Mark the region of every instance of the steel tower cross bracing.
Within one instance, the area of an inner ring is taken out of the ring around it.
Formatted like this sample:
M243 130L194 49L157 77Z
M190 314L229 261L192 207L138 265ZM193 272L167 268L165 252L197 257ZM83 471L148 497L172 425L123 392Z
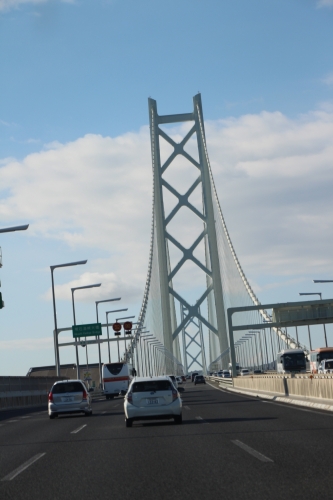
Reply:
M201 97L198 93L193 99L193 112L181 114L158 116L156 100L149 99L149 108L152 160L154 179L154 232L158 257L159 285L163 323L163 339L165 347L176 356L180 352L175 343L178 339L178 335L195 319L196 324L205 325L209 331L217 336L221 353L228 348L228 339L216 232L214 217L212 188L205 144L204 122L202 112ZM173 279L188 259L206 274L206 289L193 304L189 304L173 286ZM186 207L200 219L203 227L201 234L195 239L189 248L185 248L168 230L168 225L182 207ZM184 195L180 194L164 177L166 170L179 154L192 164L198 171L198 176ZM176 143L159 125L183 122L192 121L193 125L181 142ZM176 205L166 218L163 194L163 187L175 196L178 200ZM172 270L169 255L169 241L182 252L182 257ZM160 150L160 136L172 146L173 152L162 165ZM202 202L202 213L188 200L196 188L201 188ZM183 148L194 134L196 139L198 162ZM194 255L194 251L203 240L206 252L204 264ZM182 308L182 316L178 326L176 321L175 308L175 299L179 302ZM210 303L207 320L201 313L200 308L206 299ZM200 345L199 348L202 353L204 346ZM189 351L184 354L189 358Z

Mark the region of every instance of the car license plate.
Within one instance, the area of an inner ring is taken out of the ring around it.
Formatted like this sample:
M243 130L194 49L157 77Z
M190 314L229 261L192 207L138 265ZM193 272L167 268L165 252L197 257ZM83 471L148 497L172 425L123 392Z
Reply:
M147 404L158 404L158 399L156 398L151 398L147 399Z
M62 401L65 402L70 402L74 401L74 398L72 397L62 397Z

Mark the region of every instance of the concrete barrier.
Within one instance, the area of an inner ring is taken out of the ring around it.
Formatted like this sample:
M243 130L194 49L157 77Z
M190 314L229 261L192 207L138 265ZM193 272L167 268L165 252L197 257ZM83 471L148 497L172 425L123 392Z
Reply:
M47 404L48 398L48 394L54 382L66 379L63 377L36 377L32 378L28 377L12 376L0 376L0 410L16 409L24 407L42 406Z
M261 392L264 393L271 393L280 394L286 396L296 396L304 398L313 398L333 400L333 376L327 375L271 375L258 375L233 378L233 388L238 389Z

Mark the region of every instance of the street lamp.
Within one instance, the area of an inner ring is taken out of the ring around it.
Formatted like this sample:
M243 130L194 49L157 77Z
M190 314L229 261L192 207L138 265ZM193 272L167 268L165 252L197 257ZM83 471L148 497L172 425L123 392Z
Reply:
M67 267L79 265L83 265L87 263L87 260L79 261L57 265L50 266L51 274L52 291L53 301L54 324L55 328L54 338L55 352L55 356L56 374L59 378L60 374L60 360L59 356L58 333L57 325L56 310L55 297L54 286L54 277L53 275L54 269L62 267Z
M121 298L115 298L113 299L106 299L98 301L95 301L96 307L96 315L97 323L99 323L98 314L98 306L100 303L104 303L109 302L121 300ZM102 386L102 379L101 360L101 351L100 344L98 341L99 364L99 373L100 383L99 381L100 389ZM97 337L95 337L96 339L97 341Z
M259 361L258 350L256 338L256 334L254 333L249 333L244 335L246 336L244 337L251 337L252 340L252 336L254 336L256 352L256 358L257 364L254 366L258 366L259 369ZM254 354L253 350L252 341L251 343L253 358L253 363L254 361Z
M77 290L92 288L101 286L101 283L97 284L95 284L77 287L71 288L72 296L73 317L74 325L76 325L75 307L74 302L74 292ZM78 350L77 337L75 340L76 355L77 371L77 378L80 379L79 360ZM85 345L86 349L86 356L87 372L88 370L88 358L87 341Z
M12 232L16 231L27 230L29 226L29 224L25 224L27 225L13 226L15 227L4 228L0 229L0 233Z
M142 372L143 370L143 362L142 355L141 342L141 338L144 342L146 339L144 338L149 337L153 337L153 334L143 334L145 335L140 334L139 338L140 344L141 362ZM147 373L147 357L145 348L145 344L143 344L144 357L145 361L145 376Z
M108 314L113 313L126 311L129 309L127 308L123 308L125 309L120 309L111 311L107 311L106 314L107 332L108 343L108 347L109 363L111 363L110 347L109 336L109 329L108 318ZM117 345L118 343L118 361L120 360L119 351L119 339L116 340L118 340Z
M307 293L308 292L304 293L299 293L300 296L305 295L318 295L320 296L320 300L322 300L322 293L318 292L313 292ZM325 344L327 348L328 346L327 339L326 328L324 322L323 325L324 330L324 334ZM312 350L310 335L310 328L308 324L309 339L310 343L310 350Z
M130 319L132 319L136 317L134 316L126 316L128 317L117 318L116 321L117 322L121 320ZM125 353L126 351L127 346L126 343L126 336L124 332L125 342ZM118 357L119 355L119 340L118 342Z

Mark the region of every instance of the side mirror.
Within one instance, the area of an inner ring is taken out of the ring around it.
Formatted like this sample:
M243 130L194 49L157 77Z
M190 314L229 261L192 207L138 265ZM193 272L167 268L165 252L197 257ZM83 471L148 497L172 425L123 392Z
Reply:
M126 390L121 390L121 395L124 396L128 393L127 392Z

